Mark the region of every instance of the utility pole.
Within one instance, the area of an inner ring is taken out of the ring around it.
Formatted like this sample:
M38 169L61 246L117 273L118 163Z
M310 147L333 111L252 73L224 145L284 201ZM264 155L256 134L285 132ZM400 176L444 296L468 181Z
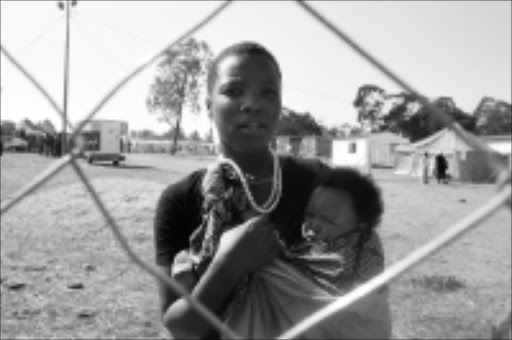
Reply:
M62 125L61 148L61 156L68 152L67 147L67 129L68 105L69 83L69 62L70 40L70 30L69 26L70 20L70 14L71 6L76 6L77 2L76 0L71 1L70 0L58 1L58 8L61 10L65 10L66 14L66 27L65 40L64 63L64 77L63 110Z

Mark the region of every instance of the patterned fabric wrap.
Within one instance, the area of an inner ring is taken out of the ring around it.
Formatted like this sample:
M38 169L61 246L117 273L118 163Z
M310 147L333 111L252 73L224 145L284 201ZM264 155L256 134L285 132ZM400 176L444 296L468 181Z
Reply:
M244 338L251 339L274 339L302 321L307 317L337 300L340 295L329 293L309 277L292 265L280 259L276 259L271 263L255 273L245 292L237 300L233 300L230 306L230 311L225 317L225 324ZM391 339L391 312L389 306L387 290L379 290L364 297L326 319L300 335L299 339Z
M313 243L304 243L284 250L282 256L255 273L246 287L230 304L225 316L225 322L233 330L247 339L269 339L277 337L313 313L336 301L339 297L381 272L384 268L382 249L377 233L372 233L367 241L360 247L358 243L361 235L356 231L325 244ZM300 339L389 339L391 335L391 313L388 300L388 290L384 288L372 293L357 301L301 335Z
M203 216L201 225L192 234L190 238L190 246L189 253L196 276L199 277L203 274L211 261L216 251L222 233L256 215L250 205L238 176L234 169L229 164L223 163L215 163L209 166L203 179L202 186L203 195L204 199L203 204Z
M361 233L354 232L322 245L306 242L292 246L281 243L283 248L279 257L270 265L255 273L244 278L238 285L223 316L227 324L240 334L252 338L265 338L274 337L311 313L333 301L338 297L353 288L355 284L365 281L382 271L384 267L382 247L376 233L372 233L368 240L360 250L359 266L355 263L358 251L356 246ZM237 173L228 163L216 163L208 168L203 180L202 187L204 197L202 222L190 237L190 248L176 256L173 270L188 273L192 272L197 279L204 273L216 252L222 233L256 215L249 202ZM387 338L389 334L389 313L387 304L382 302L387 298L387 291L369 298L368 302L359 305L360 312L352 312L319 327L305 335L305 338L343 338L374 337ZM340 322L343 322L344 331L340 331Z
M371 232L367 241L360 246L358 244L361 235L361 231L357 230L340 236L326 244L305 242L292 248L285 253L287 262L292 264L329 292L336 294L343 294L353 289L356 285L366 281L379 274L384 270L384 261L382 244L375 230Z

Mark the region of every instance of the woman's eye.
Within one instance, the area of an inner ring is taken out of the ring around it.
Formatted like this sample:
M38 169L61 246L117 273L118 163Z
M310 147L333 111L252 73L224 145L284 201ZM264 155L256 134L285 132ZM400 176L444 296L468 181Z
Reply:
M269 96L276 96L278 95L278 91L276 89L270 88L268 88L263 90L264 95Z
M222 89L221 92L223 94L230 97L236 97L241 95L242 94L242 90L241 88L232 86L233 87L227 87Z

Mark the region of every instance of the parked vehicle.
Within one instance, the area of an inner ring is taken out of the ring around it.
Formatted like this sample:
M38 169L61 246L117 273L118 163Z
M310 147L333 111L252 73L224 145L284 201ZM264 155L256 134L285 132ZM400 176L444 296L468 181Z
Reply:
M112 162L116 167L121 161L125 161L123 139L127 134L127 123L122 121L108 120L92 120L85 126L81 134L83 146L83 155L91 165L95 162Z
M28 151L28 142L25 140L21 138L17 137L8 137L3 139L3 150L7 151L24 152Z

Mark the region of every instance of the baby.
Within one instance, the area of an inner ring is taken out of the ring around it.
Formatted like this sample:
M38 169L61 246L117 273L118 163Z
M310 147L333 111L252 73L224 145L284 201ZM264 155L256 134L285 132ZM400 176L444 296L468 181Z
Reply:
M303 241L291 247L283 247L281 257L256 273L244 295L231 305L225 322L236 332L248 338L262 339L275 337L316 311L335 301L358 285L381 273L384 269L384 257L381 242L375 230L380 221L383 209L380 191L371 178L349 168L331 168L318 178L306 208L303 226ZM311 339L368 339L372 338L387 339L391 338L391 319L387 288L385 287L352 304L326 321L303 334L300 338Z
M332 168L316 180L316 187L311 196L306 209L302 230L304 242L294 247L287 255L295 265L308 274L316 281L332 291L344 292L382 272L384 268L384 256L380 239L375 230L380 221L383 210L383 205L379 188L374 183L372 179L351 168Z

